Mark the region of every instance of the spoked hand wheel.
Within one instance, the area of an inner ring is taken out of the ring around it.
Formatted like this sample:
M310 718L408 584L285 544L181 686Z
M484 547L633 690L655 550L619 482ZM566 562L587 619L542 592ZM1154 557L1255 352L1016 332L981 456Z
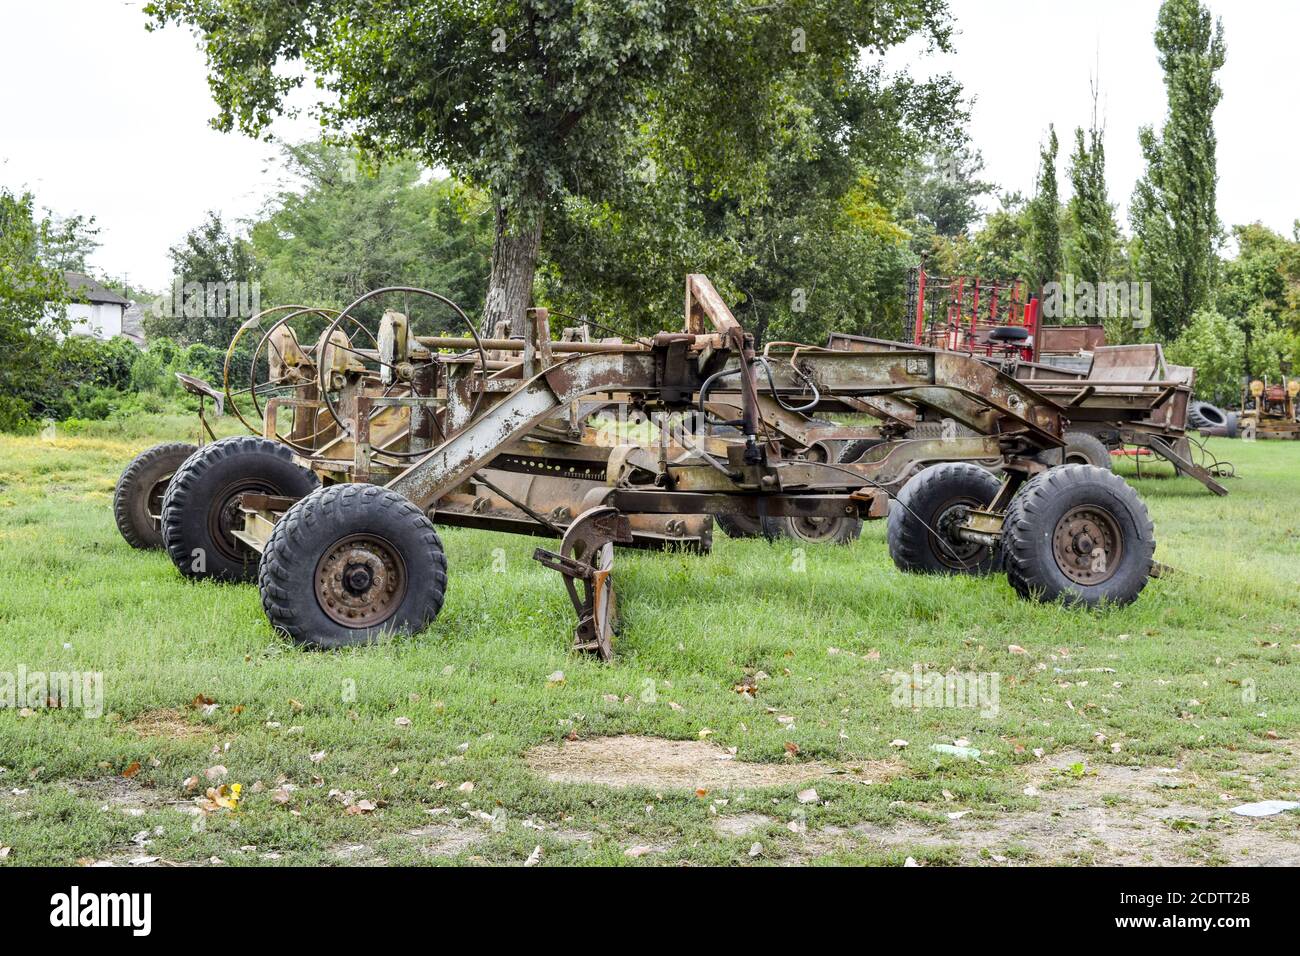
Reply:
M223 385L227 407L252 434L265 435L265 400L273 397L318 401L317 381L319 360L323 352L327 362L344 346L352 345L344 331L336 330L328 348L322 331L327 325L333 329L340 313L336 310L295 305L285 305L263 310L240 325L227 350L223 368ZM303 409L301 422L291 435L276 436L300 454L309 455L315 446L333 432L333 425ZM353 319L344 324L350 334L377 347L372 334L359 322Z
M615 543L629 543L632 539L628 518L609 506L598 506L589 509L578 516L563 535L558 553L539 548L534 551L534 558L546 566L561 573L578 618L574 634L574 650L597 654L606 662L613 657L612 639L618 624L616 600L612 576Z
M488 368L488 358L475 325L457 304L441 294L420 288L395 286L377 289L363 294L336 316L322 334L322 341L334 346L336 338L351 324L361 325L361 316L375 313L374 301L381 297L401 296L401 311L386 310L376 322L377 332L366 331L374 348L356 348L341 338L328 359L317 362L317 387L327 416L346 435L351 427L339 411L339 400L351 377L361 374L378 384L384 396L407 394L426 394L433 383L425 382L416 389L417 364L411 361L413 354L422 351L417 337L412 305L423 301L424 307L451 313L453 321L464 326L475 344L468 354L477 354L477 368L484 371ZM428 449L421 448L404 451L385 449L384 454L395 459L412 459L422 456ZM468 418L473 419L484 397L483 391L474 391ZM436 413L430 419L438 441L445 437Z

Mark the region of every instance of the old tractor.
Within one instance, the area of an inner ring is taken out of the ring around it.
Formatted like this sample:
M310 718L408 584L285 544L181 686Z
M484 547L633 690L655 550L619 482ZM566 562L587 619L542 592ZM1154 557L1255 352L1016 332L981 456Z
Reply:
M240 394L255 405L254 435L212 442L186 460L170 481L162 506L162 535L172 559L187 576L258 581L268 620L298 643L335 648L422 629L438 617L448 571L436 524L482 528L560 539L557 550L537 549L534 558L560 573L578 616L573 647L610 658L616 623L614 546L709 548L711 519L785 523L812 540L850 540L863 519L888 518L892 560L904 571L947 574L1004 572L1022 597L1090 606L1133 601L1153 572L1154 533L1145 507L1129 486L1108 471L1083 464L1047 469L1040 456L1062 446L1062 406L976 357L921 348L857 352L777 342L759 352L706 277L687 276L684 328L634 340L552 339L547 310L531 309L525 336L483 338L455 303L425 290L397 288L369 292L340 313L296 308L247 322L241 334L260 335L247 387L226 390L233 409ZM467 334L422 334L414 328L410 297L441 304ZM916 438L916 424L926 420L950 422L962 433ZM325 325L309 347L291 325L305 316ZM879 425L836 425L816 416L871 415ZM381 296L402 296L404 309L388 309L367 325ZM629 440L627 423L645 426L638 441Z
M1292 378L1284 372L1280 382L1270 382L1266 379L1252 379L1246 387L1242 402L1242 410L1237 423L1239 433L1245 438L1300 439L1300 405L1296 402L1300 393L1300 379Z

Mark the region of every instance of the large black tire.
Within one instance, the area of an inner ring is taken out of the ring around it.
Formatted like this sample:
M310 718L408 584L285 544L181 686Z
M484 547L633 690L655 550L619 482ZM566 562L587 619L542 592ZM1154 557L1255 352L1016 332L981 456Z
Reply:
M899 570L912 573L985 575L999 569L1001 562L999 550L956 539L949 531L970 509L987 507L998 493L1002 483L985 468L966 462L946 462L929 466L911 478L902 489L890 509L887 538L891 556Z
M197 446L187 443L173 442L156 445L136 456L122 473L115 487L113 499L113 511L116 524L122 536L131 547L141 549L159 549L164 546L160 523L162 501L171 478L187 458L197 451Z
M238 506L240 495L250 492L300 498L320 487L315 474L293 463L291 450L279 442L248 435L217 440L194 453L173 476L163 502L162 529L164 544L176 567L188 578L228 581L256 580L258 554L230 534L240 521Z
M330 649L372 642L386 634L417 632L436 618L443 604L446 585L446 561L439 535L427 516L404 496L373 484L340 484L318 490L292 506L276 524L263 555L258 576L262 602L270 623L297 643Z
M850 440L844 443L836 459L836 463L854 463L860 461L867 452L872 448L885 442L883 438L861 438Z
M758 517L746 515L715 515L714 520L724 533L730 538L739 539L753 538L764 536L764 530Z
M1189 404L1187 420L1190 427L1200 431L1205 431L1209 429L1221 428L1227 425L1227 413L1210 403L1201 401L1194 401Z
M1113 463L1107 447L1100 439L1090 433L1078 431L1067 431L1063 436L1066 442L1065 447L1045 450L1036 455L1037 460L1051 467L1055 467L1065 464L1088 464L1113 472Z
M860 537L863 519L847 516L821 518L793 517L768 517L763 523L763 532L768 539L787 538L806 543L849 545Z
M1066 465L1043 472L1028 481L1013 499L1004 521L1003 549L1009 582L1022 597L1092 607L1102 604L1126 605L1137 598L1150 576L1155 543L1153 526L1141 497L1120 477L1108 471L1088 465ZM1096 546L1099 541L1102 546L1099 559Z

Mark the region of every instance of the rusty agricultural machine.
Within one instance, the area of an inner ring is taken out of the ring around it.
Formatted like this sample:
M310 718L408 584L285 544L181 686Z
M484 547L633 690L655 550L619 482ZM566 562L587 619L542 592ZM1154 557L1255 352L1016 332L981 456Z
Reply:
M456 303L429 291L397 288L367 293L342 312L283 306L247 321L228 352L225 400L253 434L210 442L176 465L161 501L143 478L118 495L149 502L118 514L157 515L161 540L181 572L193 578L258 581L267 618L296 642L328 648L367 642L385 633L417 631L434 620L442 604L448 570L435 524L474 527L560 539L557 550L538 548L533 557L561 574L578 616L573 647L609 658L617 619L613 572L614 546L709 550L714 517L737 533L776 526L806 540L851 541L865 519L888 518L890 555L904 572L987 574L1002 569L1022 597L1090 606L1134 601L1153 571L1154 533L1144 505L1125 482L1102 468L1072 464L1049 469L1041 456L1062 446L1063 406L977 357L922 348L852 351L776 342L759 352L705 276L687 276L684 329L640 339L592 341L578 328L553 341L546 309L530 309L526 335L484 338ZM410 297L436 304L465 327L466 335L420 334L413 326ZM256 337L247 386L232 380L231 365L241 339ZM402 296L405 306L364 323L380 296ZM817 415L871 415L879 425L838 426ZM293 326L306 318L324 327L308 347ZM951 423L961 434L924 432L925 422ZM628 422L649 423L636 442L628 438ZM162 464L144 477L163 480Z
M913 347L955 352L978 357L1061 404L1066 418L1065 448L1047 453L1050 460L1089 464L1111 469L1111 453L1156 456L1173 465L1177 473L1193 477L1216 495L1228 495L1215 465L1202 447L1199 462L1186 432L1196 404L1192 400L1195 369L1167 363L1159 343L1107 346L1101 325L1051 325L1043 323L1038 298L1028 292L1024 280L998 280L963 275L946 277L928 273L923 264L910 273L905 337L911 345L839 333L832 334L830 347L851 350L884 350Z

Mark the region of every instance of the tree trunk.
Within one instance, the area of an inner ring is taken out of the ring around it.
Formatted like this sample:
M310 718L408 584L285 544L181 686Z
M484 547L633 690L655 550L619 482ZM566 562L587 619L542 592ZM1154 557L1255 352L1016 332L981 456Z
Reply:
M532 290L540 244L543 216L540 207L526 215L521 210L507 208L498 201L495 208L495 228L490 277L482 319L482 335L491 336L499 320L509 320L511 335L522 335L525 331L525 311L531 304Z

